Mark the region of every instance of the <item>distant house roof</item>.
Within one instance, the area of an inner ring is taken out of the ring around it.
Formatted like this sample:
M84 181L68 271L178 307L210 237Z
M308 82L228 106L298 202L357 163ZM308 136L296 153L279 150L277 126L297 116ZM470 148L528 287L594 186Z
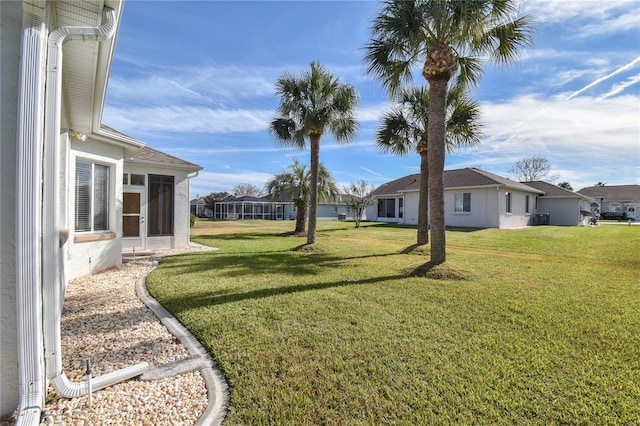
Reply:
M270 201L267 196L262 197L258 197L246 195L242 196L218 202L219 203L226 203L247 202L270 202Z
M547 182L543 181L530 181L521 183L532 187L544 192L543 196L546 198L570 198L591 199L588 196L574 192L569 190Z
M474 168L467 168L463 169L449 170L444 172L444 189L498 186L521 190L528 192L538 193L543 194L541 190L494 174L486 171ZM386 183L377 188L374 192L375 197L387 194L396 194L399 192L410 192L419 190L420 182L420 174L412 174Z
M609 186L605 185L606 186L597 186L587 187L577 191L579 193L595 199L603 199L608 202L616 201L623 202L640 202L640 185L613 185Z

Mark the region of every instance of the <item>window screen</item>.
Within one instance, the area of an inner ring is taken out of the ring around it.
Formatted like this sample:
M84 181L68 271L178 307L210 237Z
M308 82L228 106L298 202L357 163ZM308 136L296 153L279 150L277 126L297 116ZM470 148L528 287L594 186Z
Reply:
M169 236L173 235L174 199L174 176L150 175L148 177L149 208L148 215L149 219L148 224L148 236Z

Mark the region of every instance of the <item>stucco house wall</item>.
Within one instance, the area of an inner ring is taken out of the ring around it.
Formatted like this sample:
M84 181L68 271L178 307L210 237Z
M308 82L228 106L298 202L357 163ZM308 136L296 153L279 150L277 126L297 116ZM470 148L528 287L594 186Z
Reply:
M498 223L498 227L502 229L513 229L522 228L532 224L533 203L536 195L532 193L527 193L511 189L507 189L501 188L497 195ZM507 193L511 194L511 212L506 212L507 202ZM529 214L525 209L525 202L527 194L529 197Z
M545 193L538 196L536 202L536 214L548 214L548 225L565 226L589 225L590 213L596 209L592 206L594 199L543 181L533 181L524 184L537 188Z
M453 189L445 191L445 222L447 226L462 227L474 227L483 228L498 227L498 204L497 200L498 192L493 188L472 189L466 188ZM455 212L454 205L456 193L470 193L470 213L460 212Z
M399 218L399 222L407 224L417 225L418 221L419 196L418 192L407 192L403 194L403 207L402 218ZM399 207L397 201L396 206L396 215L399 215ZM375 211L377 214L377 205L374 205Z
M18 371L16 367L18 363L16 296L16 262L15 249L16 227L16 156L18 89L18 78L20 63L21 29L22 23L22 2L14 1L8 2L0 1L0 49L2 53L0 63L1 90L0 103L0 170L2 182L0 186L0 224L0 298L0 419L9 416L17 407L19 398L18 391Z
M351 219L352 215L352 211L347 205L333 204L318 204L318 209L317 220L337 220L340 214L344 214Z
M584 224L579 213L580 207L580 203L578 200L570 199L546 199L543 197L538 198L538 211L542 213L549 213L549 225L568 226L576 226L574 225ZM587 211L589 210L587 206Z
M71 138L71 148L69 166L69 172L68 211L70 235L68 244L66 246L67 275L69 279L102 271L121 264L122 248L121 234L122 230L121 218L122 212L122 195L123 148L88 137L86 141L82 141ZM75 220L75 207L76 203L75 190L72 180L76 172L76 160L85 160L108 166L110 173L110 179L108 231L90 232L76 232L74 228Z

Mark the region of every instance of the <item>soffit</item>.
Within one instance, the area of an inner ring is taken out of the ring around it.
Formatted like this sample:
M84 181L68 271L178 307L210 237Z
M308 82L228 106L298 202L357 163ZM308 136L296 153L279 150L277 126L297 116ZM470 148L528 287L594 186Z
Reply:
M67 40L63 46L63 69L62 76L63 98L63 109L67 117L67 126L79 133L90 134L99 128L113 49L115 42L114 38L100 42L92 38ZM54 2L54 13L55 27L72 26L84 26L93 27L102 25L102 13L105 5L116 10L116 16L119 21L121 13L121 2L100 0L90 1L59 1Z

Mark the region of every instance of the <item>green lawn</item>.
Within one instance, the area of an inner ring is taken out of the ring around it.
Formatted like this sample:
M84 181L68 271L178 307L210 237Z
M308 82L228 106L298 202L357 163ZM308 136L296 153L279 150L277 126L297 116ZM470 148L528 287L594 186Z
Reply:
M226 424L349 424L640 424L640 227L618 226L582 227L534 227L518 230L453 230L447 232L448 266L465 279L451 280L412 277L407 274L428 260L428 255L402 254L415 240L416 228L367 223L357 230L352 223L319 221L315 250L299 250L307 239L278 236L293 229L293 222L200 222L193 230L193 240L221 250L166 258L147 280L150 292L194 333L211 352L230 383L231 399Z

